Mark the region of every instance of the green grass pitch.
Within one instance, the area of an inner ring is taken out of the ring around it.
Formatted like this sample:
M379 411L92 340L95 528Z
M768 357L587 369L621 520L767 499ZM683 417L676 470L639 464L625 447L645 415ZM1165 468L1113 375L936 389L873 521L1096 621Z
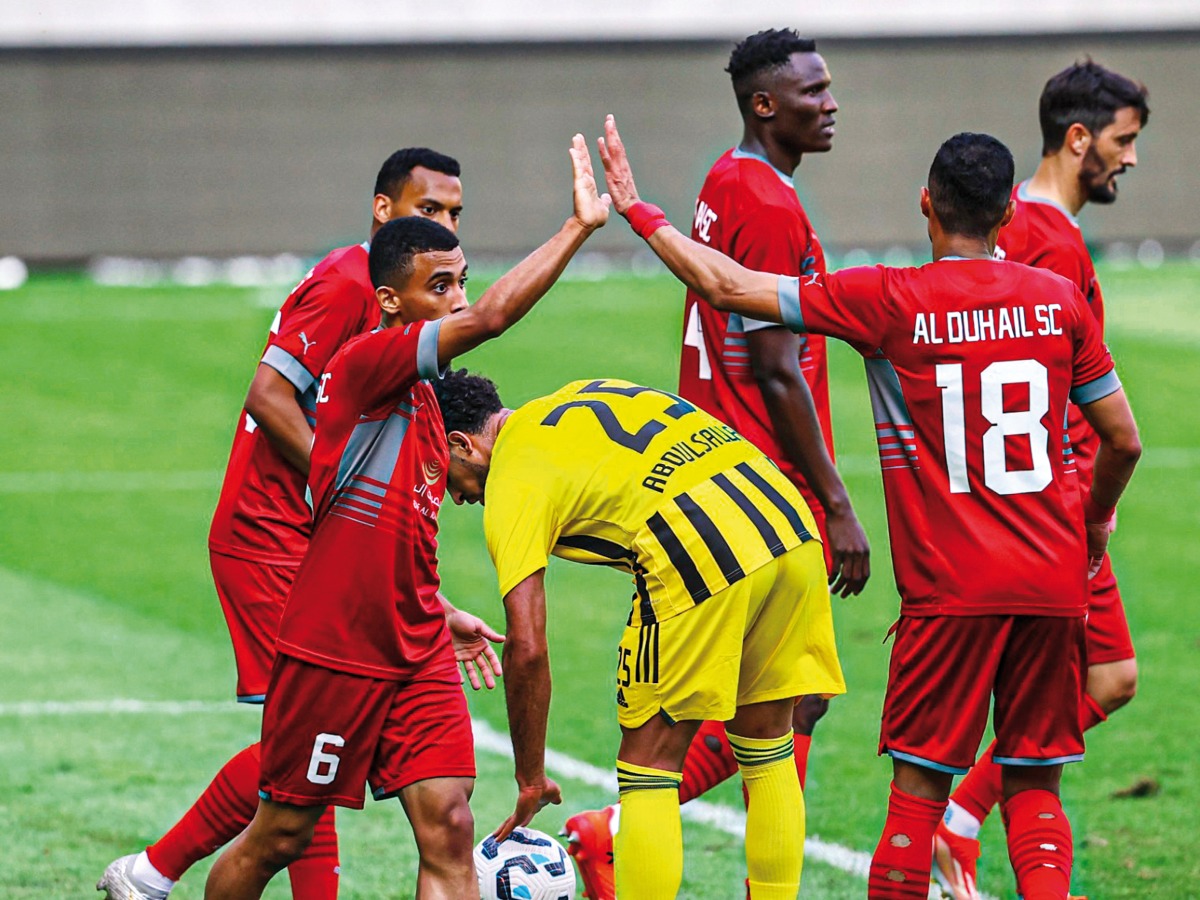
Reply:
M0 298L0 349L6 364L4 440L0 441L0 835L0 891L8 898L85 897L110 858L140 849L170 825L225 760L258 735L258 714L233 704L232 656L207 570L205 536L237 413L281 290L100 288L76 278L44 277ZM1200 645L1195 587L1200 578L1196 383L1200 383L1200 318L1194 307L1200 269L1179 262L1155 271L1101 269L1110 316L1109 339L1142 427L1147 453L1122 510L1113 550L1140 656L1142 689L1133 704L1089 736L1088 760L1068 769L1063 790L1077 835L1075 890L1095 898L1195 897L1200 874L1196 842L1200 781L1195 749L1200 730L1195 674ZM839 641L850 692L836 703L815 734L808 797L809 834L863 853L872 849L884 816L889 766L874 755L888 650L881 642L897 610L862 365L840 345L830 352L837 442L848 484L873 542L875 576L863 597L835 603ZM671 389L676 385L681 289L667 278L564 282L512 333L460 361L494 377L511 406L581 377L624 377ZM612 705L612 654L631 590L617 573L554 563L549 574L551 642L555 689L549 740L555 749L597 767L610 769L617 740ZM409 897L416 856L397 802L342 814L343 898ZM447 505L442 520L441 569L448 596L500 625L503 618L476 511ZM684 897L726 900L739 896L744 867L738 841L702 823L687 823ZM508 759L480 751L475 810L480 834L500 823L515 796ZM981 886L996 898L1014 895L999 821L986 825ZM865 880L812 860L805 868L804 897L864 896ZM609 801L607 791L564 777L565 806L541 813L534 825L555 832L569 812ZM117 699L199 704L150 712L90 712L82 704ZM502 696L472 696L473 714L500 730L504 722ZM173 897L201 898L206 864L189 873ZM1113 794L1145 777L1159 786L1151 796L1114 800ZM741 802L736 785L725 785L707 799L736 808ZM279 878L267 896L288 897L286 878Z

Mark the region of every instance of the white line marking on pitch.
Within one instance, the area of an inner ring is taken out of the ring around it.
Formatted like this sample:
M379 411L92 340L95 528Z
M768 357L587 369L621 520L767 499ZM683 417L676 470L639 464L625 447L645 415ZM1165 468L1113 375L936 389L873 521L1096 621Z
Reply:
M0 704L0 716L44 716L90 714L134 714L179 715L229 712L247 705L228 702L202 701L152 701L129 699L116 699L103 701L26 701ZM617 785L615 770L603 769L547 747L545 764L551 772L570 780L609 791L616 797ZM871 855L808 835L805 842L805 858L821 862L866 880L869 871ZM737 809L700 800L693 800L681 807L681 814L689 820L703 824L742 840L745 829L745 813ZM509 737L480 719L473 719L473 729L477 749L509 759L513 757ZM937 888L931 887L929 897L936 900L942 896ZM989 895L982 895L982 900L997 900Z

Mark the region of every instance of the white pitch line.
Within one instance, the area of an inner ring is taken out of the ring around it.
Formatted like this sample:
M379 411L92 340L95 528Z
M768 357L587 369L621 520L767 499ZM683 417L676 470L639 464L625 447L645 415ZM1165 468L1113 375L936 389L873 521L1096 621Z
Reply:
M88 714L130 714L185 715L200 713L226 713L246 706L229 702L199 701L151 701L131 699L114 699L97 701L25 701L0 704L0 715L27 717ZM548 770L565 779L610 791L614 797L618 794L615 769L604 769L547 747L546 764ZM808 835L805 842L805 856L866 880L871 860L870 854L825 841L814 835ZM740 840L744 839L745 811L696 799L680 807L683 817L726 833ZM473 719L473 729L476 749L509 759L513 756L510 738L481 719ZM931 886L929 900L940 900L940 890ZM998 900L988 895L982 895L980 900Z
M156 492L214 490L222 483L223 471L213 470L156 471L44 471L0 472L0 494L88 493L151 491ZM1200 447L1150 447L1138 465L1144 469L1190 469L1200 467ZM878 456L867 454L847 454L837 457L838 470L847 475L872 475L881 471Z

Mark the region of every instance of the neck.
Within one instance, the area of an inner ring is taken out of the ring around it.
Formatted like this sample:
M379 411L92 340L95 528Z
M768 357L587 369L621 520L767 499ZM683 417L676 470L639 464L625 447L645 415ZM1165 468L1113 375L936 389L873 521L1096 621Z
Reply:
M1070 212L1072 216L1077 216L1087 201L1083 186L1080 181L1077 161L1060 153L1043 157L1035 173L1026 184L1026 192L1035 197L1055 202Z
M960 257L970 259L992 259L995 246L994 237L982 238L953 234L941 234L932 240L932 254L934 261L947 257Z
M744 131L742 140L739 145L741 149L764 157L777 169L791 176L802 160L802 154L796 153L790 153L782 149L777 142L773 141L769 133L758 133L747 126Z
M488 441L490 445L494 445L496 439L499 433L514 410L503 408L499 411L491 415L484 425L483 434Z

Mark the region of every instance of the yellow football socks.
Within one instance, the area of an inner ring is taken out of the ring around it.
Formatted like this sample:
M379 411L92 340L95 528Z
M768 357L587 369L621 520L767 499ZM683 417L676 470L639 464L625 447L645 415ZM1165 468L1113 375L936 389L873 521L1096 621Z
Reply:
M621 805L619 828L614 843L616 895L623 900L674 900L680 888L683 868L683 849L678 792L682 773L634 765L618 760L617 768Z
M802 870L805 824L804 802L794 761L793 737L790 732L780 737L769 739L747 738L728 733L729 742L747 788L748 802L745 843L750 892L754 900L796 900Z

